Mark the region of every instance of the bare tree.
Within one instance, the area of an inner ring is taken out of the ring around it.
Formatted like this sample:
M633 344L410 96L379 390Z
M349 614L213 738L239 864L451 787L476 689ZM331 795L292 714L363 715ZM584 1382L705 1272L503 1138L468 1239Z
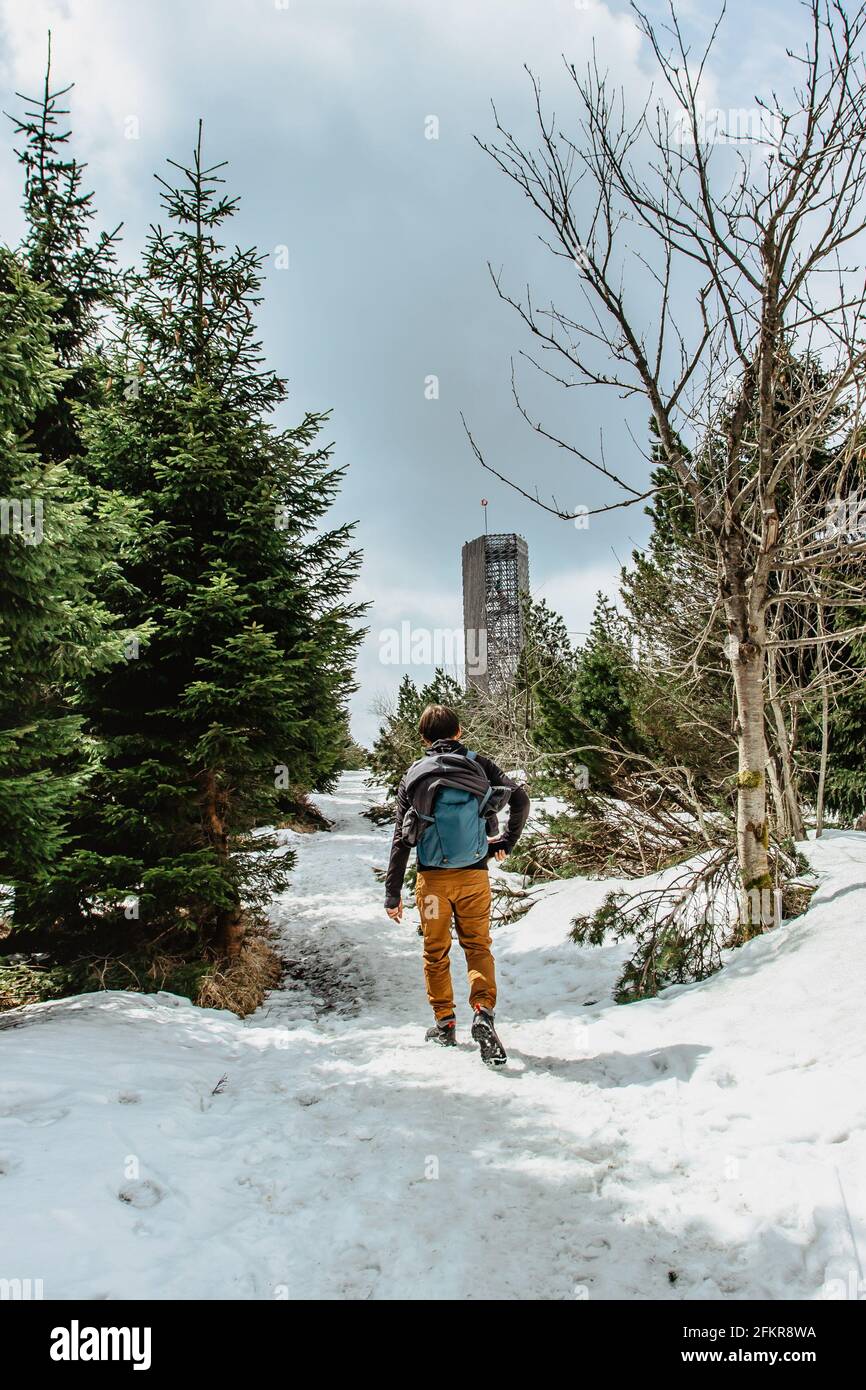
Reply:
M567 134L543 107L540 83L531 75L539 142L527 148L496 118L496 138L480 145L528 198L545 223L544 244L569 267L578 309L536 305L531 290L515 298L491 270L499 294L515 309L542 352L527 359L563 386L610 387L625 399L642 396L648 404L674 485L693 507L697 546L712 556L718 602L727 630L726 654L735 695L738 854L743 890L771 888L767 791L769 664L804 648L829 650L863 630L827 623L796 636L772 621L772 610L781 600L816 614L816 585L841 612L861 580L865 538L827 524L826 498L846 499L861 482L864 276L846 262L866 225L866 86L862 53L866 5L849 14L838 0L811 0L804 8L810 27L800 52L788 52L794 80L789 98L757 99L749 133L724 131L706 117L701 93L723 9L703 50L693 56L672 4L666 25L656 26L635 6L635 15L657 63L662 89L635 116L593 59L583 74L566 64L579 109L575 134ZM604 456L548 430L525 406L515 384L517 406L536 433L606 479L616 493L595 512L631 506L650 494L653 486L630 483ZM491 466L470 434L479 462L537 504L564 518L574 515ZM821 365L795 402L785 396L792 361L805 359ZM805 467L832 421L837 436L824 468ZM653 311L641 311L650 290L656 295Z

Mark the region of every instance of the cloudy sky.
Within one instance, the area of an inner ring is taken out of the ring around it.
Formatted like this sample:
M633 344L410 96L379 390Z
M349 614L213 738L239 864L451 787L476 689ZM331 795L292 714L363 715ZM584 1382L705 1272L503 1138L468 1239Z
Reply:
M416 629L460 626L460 545L483 529L480 499L487 496L490 530L520 532L528 539L533 593L549 598L577 636L587 629L596 589L611 590L619 565L646 536L639 508L597 518L583 531L547 515L479 468L459 422L462 410L492 463L516 480L569 506L598 504L607 494L531 433L517 414L510 395L511 359L529 345L515 314L498 300L486 267L490 261L517 293L530 281L538 297L554 294L565 308L573 291L538 242L538 226L519 196L472 140L492 134L491 100L516 132L531 131L530 91L524 63L537 73L563 127L576 129L576 108L563 77L562 54L580 67L593 52L637 104L648 91L653 65L623 0L214 0L0 0L0 82L6 111L15 108L14 90L33 92L41 86L47 30L52 29L56 81L76 83L71 102L75 153L87 162L104 226L124 222L124 256L133 261L159 205L153 173L191 151L198 117L204 118L206 154L229 162L228 187L242 199L234 236L270 254L261 327L269 362L291 382L284 424L308 409L331 409L335 457L349 469L334 519L356 519L365 561L360 591L372 603L353 711L354 732L366 742L376 730L370 703L394 688L405 671L425 679L426 668L382 664L382 633L407 621ZM731 0L706 93L711 104L745 107L776 76L800 8L794 1ZM600 390L553 392L523 373L527 398L576 443L594 446L603 436L606 453L631 478L644 468L634 439L644 437L646 412ZM5 241L20 235L20 179L8 134L0 149ZM704 0L688 0L677 8L698 47L712 16ZM660 0L645 0L649 14L662 14ZM437 400L424 388L430 377L438 378ZM277 266L281 247L288 248L288 269Z

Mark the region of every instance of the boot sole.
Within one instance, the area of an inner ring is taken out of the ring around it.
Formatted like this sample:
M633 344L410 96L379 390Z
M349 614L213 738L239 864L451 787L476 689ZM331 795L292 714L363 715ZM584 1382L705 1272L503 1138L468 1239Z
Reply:
M491 1067L497 1067L505 1065L507 1061L507 1055L504 1048L494 1030L488 1023L476 1019L473 1023L471 1033L473 1039L479 1044L482 1062Z

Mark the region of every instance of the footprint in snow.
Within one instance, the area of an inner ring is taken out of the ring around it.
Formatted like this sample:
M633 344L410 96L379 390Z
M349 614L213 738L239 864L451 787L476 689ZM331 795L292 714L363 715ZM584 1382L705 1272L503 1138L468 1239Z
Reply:
M117 1194L121 1201L138 1209L143 1209L153 1207L161 1201L164 1194L157 1184L149 1180L129 1181Z
M116 1098L118 1103L127 1105L132 1104L137 1104L141 1102L141 1095L132 1091L121 1091Z
M68 1108L63 1107L58 1109L42 1110L30 1114L20 1113L17 1117L27 1124L39 1127L43 1127L55 1124L65 1118L69 1112Z

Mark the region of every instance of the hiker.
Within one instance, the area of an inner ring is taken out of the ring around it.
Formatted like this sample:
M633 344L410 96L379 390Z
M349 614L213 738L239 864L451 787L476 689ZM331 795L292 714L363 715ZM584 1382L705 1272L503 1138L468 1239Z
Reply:
M451 1047L456 1041L456 1022L449 960L452 918L467 963L473 1019L472 1038L479 1043L482 1059L490 1065L501 1065L508 1059L494 1028L496 985L490 933L491 893L487 866L490 856L501 862L515 846L527 821L530 805L526 792L491 760L468 750L460 740L462 733L457 713L446 705L427 705L419 720L419 732L427 751L406 772L398 787L395 828L385 884L385 909L392 921L402 921L402 887L411 848L416 847L418 863L416 901L421 917L425 984L435 1020L425 1039ZM509 808L507 831L499 834L497 812L507 804Z

